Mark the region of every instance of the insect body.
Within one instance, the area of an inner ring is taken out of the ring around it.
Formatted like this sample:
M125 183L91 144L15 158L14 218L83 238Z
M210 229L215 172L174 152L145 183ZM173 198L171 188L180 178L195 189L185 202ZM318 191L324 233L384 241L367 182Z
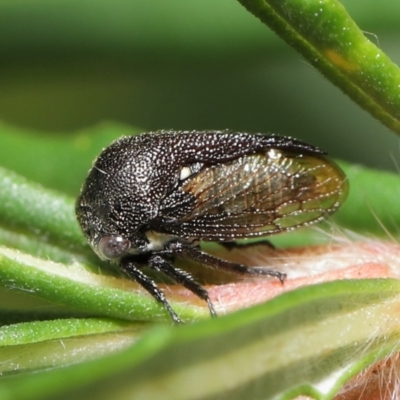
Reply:
M200 251L199 241L233 242L237 239L264 236L282 232L320 221L339 208L347 195L347 181L342 171L331 161L327 160L321 150L291 138L272 135L239 133L224 131L159 131L118 139L102 152L91 169L76 203L76 212L81 227L91 246L101 259L116 262L122 271L140 284L165 307L175 322L182 322L153 280L141 271L146 266L165 274L207 302L211 315L217 315L206 290L185 271L175 268L172 263L176 255L211 267L241 274L274 276L283 281L285 275L272 269L251 267L219 259Z

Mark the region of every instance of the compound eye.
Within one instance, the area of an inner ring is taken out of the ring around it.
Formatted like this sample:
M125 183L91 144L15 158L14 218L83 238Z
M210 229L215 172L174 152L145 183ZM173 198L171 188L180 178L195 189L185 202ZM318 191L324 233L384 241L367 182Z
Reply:
M105 259L112 260L117 259L127 253L131 246L131 242L127 239L120 236L105 236L100 239L98 246L98 251L101 257Z

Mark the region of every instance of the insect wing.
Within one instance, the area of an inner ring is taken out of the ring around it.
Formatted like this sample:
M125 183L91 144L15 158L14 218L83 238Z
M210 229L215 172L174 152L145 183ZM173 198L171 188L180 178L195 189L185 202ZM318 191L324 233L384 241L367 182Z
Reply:
M322 156L302 155L272 149L263 154L246 155L230 162L218 164L206 167L185 182L182 187L183 191L192 195L195 199L194 206L191 211L179 221L172 230L177 235L196 237L206 240L232 240L241 238L267 235L290 230L300 226L318 222L337 210L347 195L347 182L345 176L338 166Z

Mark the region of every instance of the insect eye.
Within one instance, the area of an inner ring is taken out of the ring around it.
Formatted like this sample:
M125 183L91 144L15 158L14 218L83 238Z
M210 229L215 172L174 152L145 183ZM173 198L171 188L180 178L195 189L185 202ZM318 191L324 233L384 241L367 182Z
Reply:
M98 252L102 258L110 260L114 260L119 258L123 255L127 253L131 246L131 242L127 239L120 236L114 236L105 236L101 238L98 244Z

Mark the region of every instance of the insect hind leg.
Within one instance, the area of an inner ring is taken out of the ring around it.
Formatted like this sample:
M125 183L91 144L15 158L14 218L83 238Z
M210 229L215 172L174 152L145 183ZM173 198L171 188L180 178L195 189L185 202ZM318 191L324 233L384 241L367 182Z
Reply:
M209 267L224 271L231 272L242 275L250 275L254 276L261 275L265 275L275 277L279 279L283 283L286 277L286 274L278 271L263 267L251 267L240 264L230 262L213 256L206 253L195 247L183 246L179 249L179 254L184 257Z
M155 255L150 258L148 262L148 266L156 271L162 272L169 277L189 290L203 300L206 301L212 318L217 316L215 309L209 297L208 293L201 285L196 282L190 274L180 269L174 267L169 263L160 255Z
M252 248L259 247L260 245L268 247L270 249L275 249L275 247L270 241L266 240L265 240L260 241L247 243L229 242L219 242L218 244L222 246L226 249L230 251L237 249L242 250L251 250Z

